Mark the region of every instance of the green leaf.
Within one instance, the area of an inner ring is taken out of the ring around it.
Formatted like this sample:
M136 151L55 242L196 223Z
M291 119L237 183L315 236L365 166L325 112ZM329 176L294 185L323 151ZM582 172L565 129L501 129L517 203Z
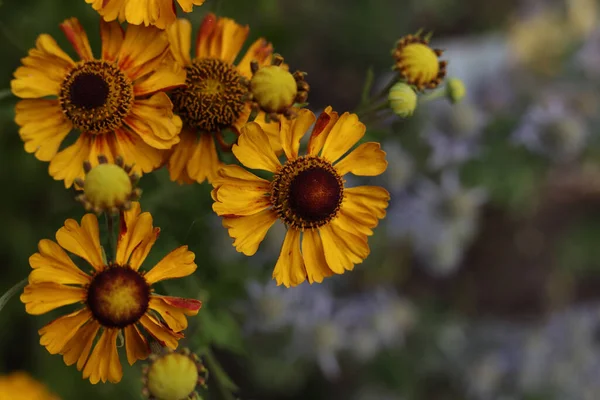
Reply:
M370 98L370 93L373 85L374 79L374 71L372 65L367 71L362 91L361 100L359 106L360 107L362 107L368 104L369 104Z

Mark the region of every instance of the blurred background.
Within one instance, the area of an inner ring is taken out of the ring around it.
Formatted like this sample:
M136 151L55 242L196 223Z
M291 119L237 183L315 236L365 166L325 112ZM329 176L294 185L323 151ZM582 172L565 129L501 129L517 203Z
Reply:
M308 72L310 108L316 112L331 104L339 112L357 109L369 70L374 74L374 93L393 78L390 52L398 38L418 30L433 31L432 46L446 50L442 58L449 61L447 76L463 79L468 95L456 105L443 98L419 105L413 117L404 120L386 111L368 120L368 139L381 141L389 161L388 172L376 179L352 179L350 184L379 184L393 195L387 215L370 240L371 256L352 272L330 278L320 285L279 288L269 279L281 245L283 228L272 230L254 258L237 254L219 220L211 211L208 184L183 186L170 182L164 169L142 178L142 206L163 231L146 264L150 266L179 244L188 244L196 254L199 268L192 278L160 283L156 292L203 299L204 305L180 344L206 356L211 375L206 399L484 400L584 400L600 398L600 139L598 128L600 96L600 50L599 3L595 0L514 0L496 1L458 0L303 0L209 0L189 16L196 27L206 12L213 11L252 27L248 43L261 36L270 40L292 68ZM47 174L48 165L25 153L13 119L15 99L5 94L0 102L0 294L29 274L28 260L41 238L52 238L67 217L79 219L84 213L71 192ZM77 370L39 346L38 329L64 311L38 317L28 316L16 296L0 313L0 374L26 369L64 399L140 399L140 362L130 368L122 357L125 377L121 383L90 385ZM14 70L40 33L51 33L65 50L72 53L57 23L76 15L85 26L97 55L99 46L97 14L82 0L4 0L0 6L0 90L7 89Z

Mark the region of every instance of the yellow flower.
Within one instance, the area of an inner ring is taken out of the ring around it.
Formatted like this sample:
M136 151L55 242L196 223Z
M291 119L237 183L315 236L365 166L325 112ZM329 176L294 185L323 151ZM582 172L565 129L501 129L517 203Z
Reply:
M383 173L387 167L385 156L378 143L364 143L343 157L364 135L365 127L355 114L344 113L341 117L329 107L317 118L307 109L300 110L296 119L281 121L280 142L287 160L282 166L269 143L269 139L260 126L253 122L246 124L233 150L234 155L246 168L267 170L273 174L270 179L263 179L237 165L224 166L219 172L212 195L214 201L213 210L223 218L223 225L227 228L237 250L247 255L253 255L269 229L278 218L288 229L273 275L279 285L294 286L308 279L310 283L319 282L335 273L342 274L364 260L370 252L366 239L385 215L390 193L378 186L345 187L344 175L349 172L363 176L374 176ZM300 140L314 123L306 155L299 156Z
M443 79L445 75L447 62L438 60L443 50L433 49L429 46L429 39L420 37L420 34L415 35L408 35L402 38L398 41L392 54L395 61L394 68L398 70L402 78L409 84L414 86L419 90L436 88Z
M25 150L43 161L50 161L49 172L56 180L64 180L65 186L70 187L75 179L84 177L83 162L90 159L94 165L99 154L105 155L110 163L118 154L129 164L135 164L133 171L139 175L153 170L161 165L163 157L162 151L170 148L179 141L178 135L181 129L181 119L172 113L172 103L163 91L184 84L186 72L172 64L162 63L168 53L169 44L165 33L157 29L130 25L125 34L118 23L101 22L102 51L100 60L94 58L85 32L76 18L70 18L60 26L82 61L75 62L60 48L51 36L43 34L38 37L36 45L22 61L23 65L16 70L10 87L16 96L26 99L17 103L15 121L20 126L19 133L25 144ZM73 128L79 132L76 142L60 151L61 143Z
M175 349L187 326L186 316L196 315L202 304L196 300L157 295L153 293L152 285L163 280L187 276L195 271L194 254L182 246L172 251L147 272L138 271L157 238L160 230L152 226L152 217L148 212L140 213L140 203L134 202L130 211L121 214L121 229L117 244L115 262L107 265L103 258L99 238L98 220L94 214L85 214L80 225L70 218L56 234L57 243L47 239L40 240L38 247L39 251L30 257L29 262L33 269L21 298L29 315L40 315L62 306L78 303L83 307L53 321L39 330L41 344L52 354L61 354L66 365L77 364L77 370L83 370L83 377L94 384L100 381L119 382L123 376L117 348L117 338L124 334L127 358L131 366L137 359L146 359L150 352L146 336L150 336L167 348ZM65 251L69 251L87 262L93 269L91 276L85 273L75 265Z
M19 371L4 376L0 376L0 399L13 400L60 400L58 396L51 394L43 384L34 379L29 374Z
M187 20L181 19L177 21L167 30L171 44L172 55L179 64L184 66L187 72L186 87L174 91L172 97L176 113L183 119L183 125L180 144L175 146L169 155L167 165L172 180L181 183L212 181L221 165L215 142L216 139L223 151L230 150L223 137L222 131L229 129L238 135L241 128L248 120L252 111L251 102L247 99L248 91L247 84L243 81L252 77L250 63L254 60L260 65L270 64L272 54L272 45L261 38L254 42L236 66L234 62L249 33L249 27L239 25L229 18L217 18L214 14L208 14L204 19L199 29L195 43L195 58L191 59L191 23ZM268 132L275 132L279 124L274 123L267 124L262 122ZM257 119L264 122L264 113L259 113Z
M176 21L176 9L175 0L156 0L139 2L139 0L86 0L86 3L91 4L94 9L107 21L113 21L118 18L121 22L126 21L130 24L137 25L144 24L145 26L154 25L162 30ZM205 0L177 0L177 2L184 12L188 13L192 11L194 5L201 6Z

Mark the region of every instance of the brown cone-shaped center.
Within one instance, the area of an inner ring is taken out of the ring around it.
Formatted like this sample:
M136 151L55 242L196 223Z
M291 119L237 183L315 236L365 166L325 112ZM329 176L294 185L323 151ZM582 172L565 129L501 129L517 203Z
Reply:
M94 60L80 62L68 73L60 87L59 100L62 109L65 115L71 122L76 129L93 134L100 134L110 132L120 127L130 111L134 100L133 85L125 74L116 64L105 61Z
M327 161L318 157L306 156L287 162L279 172L275 174L271 187L271 203L284 223L298 229L317 228L326 224L337 215L343 198L344 181L331 164Z
M115 328L122 328L137 322L147 310L150 297L150 287L141 275L127 266L123 267L115 265L109 267L95 275L89 286L87 296L87 304L95 319L104 327Z
M103 106L108 98L109 90L108 84L99 76L91 73L83 73L74 78L70 88L70 97L73 104L79 107L89 109Z
M236 68L232 65L218 59L201 59L193 61L191 65L186 66L187 75L186 80L186 87L173 90L172 99L174 106L174 110L182 119L187 126L206 132L213 133L231 127L241 115L245 105L244 97L248 90Z

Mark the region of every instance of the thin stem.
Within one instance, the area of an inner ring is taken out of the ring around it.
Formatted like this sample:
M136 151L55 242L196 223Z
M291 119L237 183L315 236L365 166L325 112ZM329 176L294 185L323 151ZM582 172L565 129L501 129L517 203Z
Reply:
M107 237L107 261L109 262L113 261L115 256L114 251L114 220L113 215L108 212L104 212L106 224L107 232L108 239Z
M430 93L419 96L419 103L423 104L437 99L445 96L446 92L445 88L440 88Z
M26 278L16 284L12 287L0 297L0 311L2 310L9 300L27 284L28 280L28 278Z
M212 352L209 348L204 348L202 352L203 357L211 377L211 381L215 383L218 391L219 396L221 400L235 400L235 396L227 389L226 385L222 382L220 378L224 372Z
M373 103L366 107L361 110L357 111L356 112L361 120L368 117L373 114L375 114L380 111L389 108L389 103L386 99L386 101L379 103Z

